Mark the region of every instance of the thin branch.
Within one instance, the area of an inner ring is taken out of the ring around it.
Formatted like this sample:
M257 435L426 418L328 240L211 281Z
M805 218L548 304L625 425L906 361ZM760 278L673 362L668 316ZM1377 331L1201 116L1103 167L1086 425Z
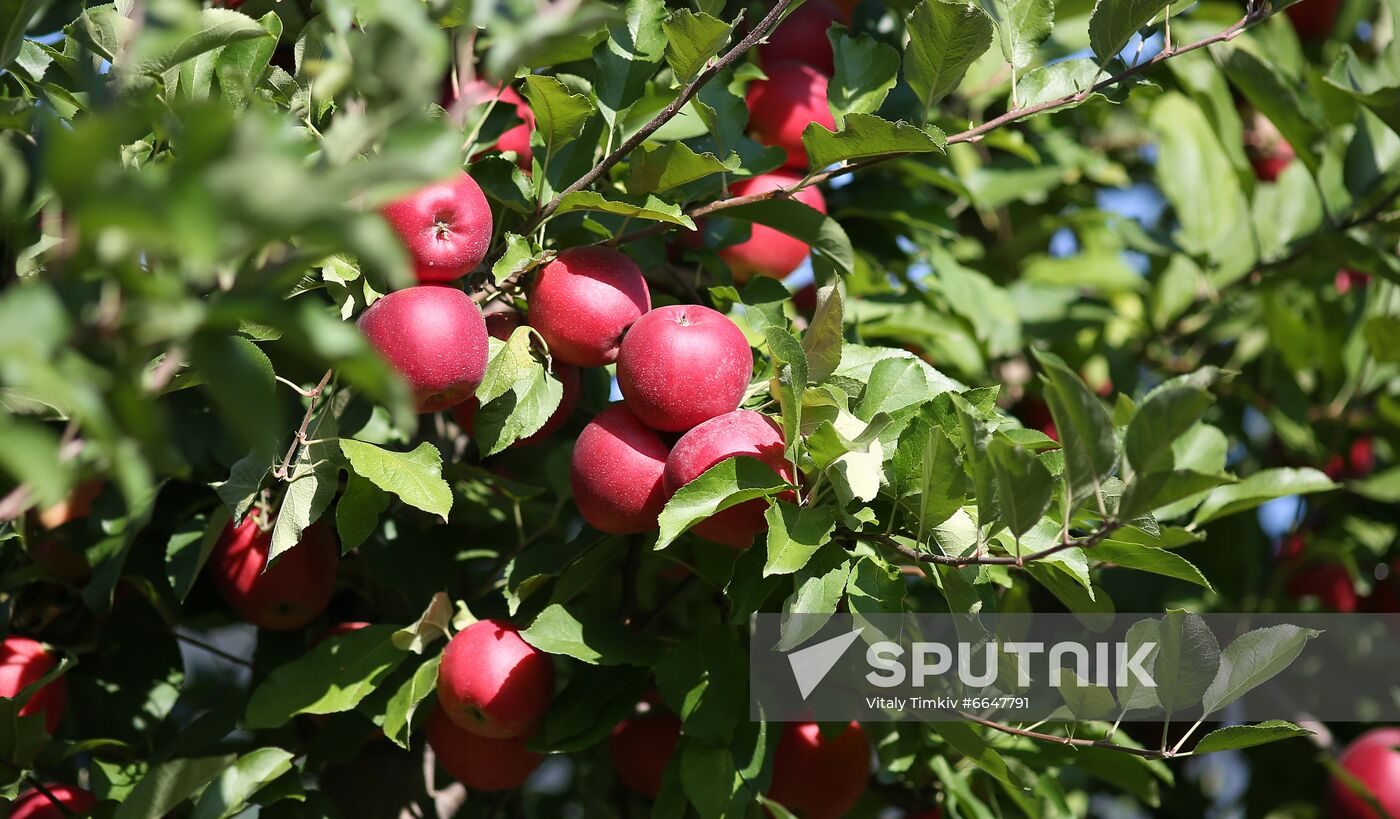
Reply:
M994 556L981 553L977 554L958 556L927 553L905 545L892 536L878 533L854 532L843 533L848 538L874 542L893 550L916 562L957 567L975 565L1001 565L1024 569L1026 564L1042 560L1064 551L1076 548L1089 549L1108 538L1123 525L1120 521L1109 519L1096 531L1087 537L1078 539L1065 539L1055 545L1038 551L1016 556Z
M994 730L1011 735L1048 743L1080 747L1092 747L1115 751L1150 759L1155 759L1174 756L1170 753L1164 753L1158 750L1138 748L1121 745L1104 740L1095 740L1067 737L1013 727L964 712L959 712L962 718Z
M764 18L736 45L704 69L689 83L683 87L677 97L652 119L575 182L556 194L542 209L536 219L535 225L545 221L556 211L565 196L586 189L599 179L678 113L705 84L740 58L766 36L794 0L778 0Z
M324 392L333 375L333 369L328 369L319 382L307 395L309 402L308 408L283 460L274 471L274 476L284 481L289 480L291 464L300 447L306 443L308 429L317 409L319 399Z
M31 774L26 777L33 788L46 798L61 816L70 817L77 815L68 804L62 801L54 794L35 776Z

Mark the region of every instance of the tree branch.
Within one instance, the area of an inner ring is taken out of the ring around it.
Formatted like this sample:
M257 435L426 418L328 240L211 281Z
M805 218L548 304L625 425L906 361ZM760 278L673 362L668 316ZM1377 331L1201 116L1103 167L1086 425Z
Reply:
M1159 750L1153 750L1121 745L1104 740L1096 740L1068 737L1017 728L983 718L961 711L960 716L967 720L991 729L1011 735L1048 743L1081 747L1092 747L1115 751L1151 759L1155 759L1174 756L1169 752L1165 753Z
M537 225L552 216L565 196L588 188L678 113L706 83L741 57L766 35L794 0L778 0L766 16L735 46L703 70L689 83L683 87L677 97L659 113L600 162L572 184L558 193L543 207L533 224Z
M1108 538L1122 526L1121 522L1110 518L1092 535L1079 539L1067 539L1053 546L1034 552L1018 556L996 556L981 554L957 556L927 553L904 545L892 536L878 533L850 532L844 533L846 537L874 542L898 552L911 560L921 563L959 567L974 565L1001 565L1024 569L1026 564L1038 561L1073 548L1089 549Z
M324 392L333 374L333 369L328 369L315 388L308 392L302 393L309 398L309 404L299 427L283 460L274 470L274 476L285 481L290 479L289 469L298 450L306 441L306 437L309 426L317 408L319 398Z

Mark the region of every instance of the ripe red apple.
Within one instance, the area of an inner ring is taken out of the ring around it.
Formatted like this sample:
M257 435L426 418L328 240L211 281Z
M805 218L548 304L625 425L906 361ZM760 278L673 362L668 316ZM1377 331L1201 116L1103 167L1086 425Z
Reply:
M499 106L510 106L523 123L506 129L497 140L494 146L498 151L514 151L517 155L517 164L528 173L532 166L531 133L535 126L535 119L532 111L521 97L508 85L496 85L480 79L476 79L462 84L459 97L456 88L449 82L444 95L444 105L459 122L466 109L489 104L494 98Z
M662 480L669 449L654 430L644 424L622 404L615 404L597 415L582 431L575 444L571 464L571 485L578 511L590 525L602 531L617 534L634 534L657 528L657 519L666 501Z
M1259 179L1266 182L1276 182L1283 172L1296 158L1296 154L1291 145L1280 137L1269 145L1259 149L1251 154L1251 162Z
M818 123L834 131L836 126L827 101L828 78L812 66L797 63L785 63L765 68L768 79L755 81L748 88L746 99L750 117L750 130L761 143L783 148L788 154L787 167L807 168L808 160L802 140L802 132L809 123Z
M625 336L618 359L617 380L626 405L643 422L661 431L681 432L738 407L748 387L753 367L752 353L744 333L725 315L704 306L684 304L660 307L639 318Z
M1357 610L1359 601L1352 577L1343 565L1335 563L1315 563L1304 565L1308 559L1308 549L1307 538L1301 533L1296 533L1285 539L1280 546L1279 561L1286 571L1292 572L1286 588L1288 595L1296 601L1311 597L1317 598L1324 610L1341 613L1352 613Z
M1339 759L1341 767L1362 784L1389 815L1400 816L1400 749L1400 728L1384 727L1371 730L1363 734L1346 747ZM1330 819L1379 819L1378 815L1360 795L1339 778L1333 776L1329 785L1331 811L1329 815Z
M1020 402L1015 414L1026 428L1038 430L1052 439L1058 441L1058 431L1048 405L1040 398L1033 396L1027 396Z
M42 528L50 530L55 529L70 522L88 517L94 502L106 486L104 478L96 478L76 485L63 500L38 512L38 520Z
M556 360L552 366L555 374L561 382L563 390L559 406L541 428L533 434L514 443L511 447L528 446L547 439L566 423L576 408L582 391L581 375L577 367ZM484 317L488 335L503 341L507 340L516 329L524 323L518 311L507 309L487 312ZM474 421L480 405L474 396L450 409L454 419L469 435L474 435Z
M611 754L614 767L621 781L631 790L654 800L660 792L664 773L674 753L680 737L681 723L674 715L663 713L639 716L622 722L613 730L611 741Z
M0 644L0 697L13 699L26 687L40 680L58 664L58 658L37 641L12 634ZM48 733L54 734L67 708L67 681L62 677L58 677L34 693L19 712L20 717L43 712Z
M531 731L547 708L554 695L554 669L550 658L524 641L512 624L498 620L480 620L460 631L452 638L443 654L437 680L438 699L447 715L465 730L490 738L518 737Z
M870 774L870 745L859 723L851 722L839 736L824 739L816 722L785 724L774 758L773 774L768 797L807 819L839 819L851 809L866 790Z
M465 275L478 265L486 255L492 236L493 225L490 207L479 185L467 173L460 173L453 179L428 185L384 206L380 212L406 244L420 283L440 283L455 280Z
M641 271L628 256L610 247L584 246L567 249L540 270L530 290L528 321L546 341L551 355L562 361L579 366L603 366L616 360L624 332L651 307L649 290Z
M500 738L485 737L465 730L450 719L441 707L435 707L429 715L426 728L427 740L438 761L447 772L470 790L493 791L514 789L523 784L542 761L543 755L525 750L526 737Z
M1304 0L1286 8L1286 12L1299 36L1304 39L1325 39L1332 34L1341 5L1341 0Z
M719 255L729 266L736 281L743 283L756 274L781 279L789 275L800 266L810 253L810 246L798 239L769 226L754 223L748 240L719 250ZM790 186L801 180L800 175L784 171L778 171L741 180L730 186L730 192L735 196L752 195ZM792 198L823 213L827 213L824 198L816 187L806 187L797 192Z
M792 294L792 303L800 315L810 320L814 316L817 305L817 288L815 283L809 283Z
M464 291L442 286L418 286L390 293L377 301L361 315L357 324L370 343L408 381L420 413L430 413L451 407L471 397L484 376L488 358L488 345L485 323L480 310Z
M99 804L95 795L88 791L74 786L58 783L46 783L44 788L67 809L67 813L55 805L48 795L35 788L20 793L11 806L8 816L12 819L64 819L69 816L80 816L85 815Z
M271 544L271 531L260 528L255 509L239 526L227 525L210 555L208 568L219 592L239 617L262 628L273 630L292 630L308 624L325 610L333 593L340 552L337 542L327 526L319 522L306 529L300 541L265 569Z
M762 461L790 483L795 479L792 466L785 458L783 433L773 421L763 414L748 410L737 410L709 420L695 427L679 439L666 460L664 486L667 497L714 465L731 456L748 456ZM756 534L769 528L764 516L768 503L762 499L754 499L721 511L694 526L693 531L702 537L738 548L748 548Z
M1359 290L1367 286L1370 280L1369 274L1345 269L1337 271L1334 278L1334 288L1339 295L1345 295L1354 290Z
M834 24L845 22L849 17L841 8L828 0L809 0L785 18L758 49L759 60L763 66L775 66L789 62L807 64L829 77L834 74L834 53L826 31Z

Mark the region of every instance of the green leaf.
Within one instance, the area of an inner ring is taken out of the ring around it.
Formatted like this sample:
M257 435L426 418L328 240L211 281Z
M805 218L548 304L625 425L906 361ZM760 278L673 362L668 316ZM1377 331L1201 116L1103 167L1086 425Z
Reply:
M1096 0L1089 22L1090 45L1100 65L1105 65L1120 54L1136 33L1145 27L1164 9L1168 6L1171 0Z
M1400 502L1400 466L1396 466L1370 476L1362 480L1349 483L1347 488L1352 492L1380 503L1393 503Z
M1291 495L1301 495L1334 490L1339 486L1319 470L1308 468L1279 468L1262 470L1237 483L1220 487L1211 492L1198 509L1193 522L1196 526L1242 511L1253 508L1275 498Z
M523 92L536 119L538 129L551 150L556 150L579 137L587 120L594 112L594 107L585 95L572 93L562 82L552 76L532 74L526 77Z
M553 700L530 744L541 751L569 753L592 747L608 736L619 722L630 717L644 719L648 717L634 717L638 702L642 700L650 683L651 669L633 666L585 666L574 667L564 689Z
M659 519L660 529L655 549L664 549L690 527L718 512L749 500L774 496L790 489L790 485L769 466L755 458L739 456L725 459L707 470L695 479L679 489L665 505Z
M660 144L645 143L630 156L626 190L633 194L649 194L668 190L688 184L716 173L734 173L740 169L740 157L733 153L723 162L713 152L698 153L684 142L674 141Z
M1176 440L1187 432L1215 400L1206 390L1187 384L1155 391L1139 407L1125 434L1124 443L1125 456L1135 472L1145 474L1172 469L1174 463L1172 447Z
M410 452L404 453L387 450L375 445L351 439L341 439L340 446L353 472L367 479L380 489L397 495L404 503L447 520L453 502L451 488L442 477L442 462L440 452L431 444L424 442Z
M179 523L166 544L166 573L172 589L179 600L184 601L231 517L221 508L208 515L197 515Z
M803 568L817 551L829 541L835 527L835 510L830 506L802 507L780 500L766 510L765 517L769 525L767 536L767 559L763 572L764 576L790 574Z
M868 422L881 413L893 413L920 403L926 399L929 393L926 376L917 359L909 358L892 358L882 360L875 364L869 374L866 387L855 410L856 417Z
M176 19L163 19L161 27L147 26L133 44L129 55L119 55L116 65L149 75L159 75L187 60L229 44L255 38L270 38L269 33L255 20L239 12L221 8L207 8L192 16L181 15ZM162 10L169 10L172 6L161 6Z
M910 40L904 56L904 77L918 97L925 113L940 102L957 88L968 70L991 45L994 31L992 20L976 4L946 0L922 0L908 17L907 26Z
M1285 624L1251 630L1236 638L1221 654L1219 671L1202 698L1203 714L1208 715L1236 701L1249 691L1284 671L1299 655L1309 639L1319 636L1322 632Z
M964 474L962 456L940 425L925 412L912 419L900 436L891 467L891 478L898 495L915 516L917 539L922 542L926 533L950 518L963 504L965 497Z
M1049 507L1053 491L1053 477L1033 453L1001 435L992 439L986 450L997 482L997 501L1000 519L1004 521L1014 536L1018 539L1036 525Z
M1229 750L1237 750L1303 736L1311 736L1313 732L1286 721L1278 720L1271 720L1252 725L1236 725L1218 729L1205 735L1192 751L1193 756Z
M1152 678L1156 681L1158 701L1169 714L1195 706L1215 678L1220 664L1220 651L1216 638L1200 615L1169 609L1159 623L1158 635L1159 647L1153 666Z
M568 656L592 665L629 665L648 666L654 664L660 655L660 645L654 638L616 624L616 619L601 615L576 613L555 602L543 610L529 627L521 632L521 637L532 646L546 653Z
M1005 760L987 741L981 732L969 722L931 722L930 727L954 749L978 767L998 780L1010 782L1011 778Z
M226 819L242 811L254 794L292 768L293 754L277 747L262 747L243 755L231 766L227 768L205 789L197 802L191 815L192 819Z
M1083 680L1072 668L1061 668L1057 689L1072 715L1079 720L1105 719L1117 713L1118 706L1107 686L1096 685Z
M504 237L506 246L500 257L491 266L491 281L498 283L512 276L527 272L539 264L541 257L528 239L515 233L507 232Z
M226 481L214 484L214 488L235 521L241 522L255 501L263 481L271 469L271 459L254 451L235 462Z
M563 395L562 382L544 367L535 355L533 347L534 332L528 327L518 327L505 343L491 341L492 354L485 377L475 393L481 405L474 422L473 432L482 454L488 457L503 451L514 443L539 431L557 411Z
M24 34L32 20L41 13L48 4L45 0L0 0L0 16L5 22L0 34L3 38L0 42L0 70L8 69L18 56L24 39Z
M1386 363L1400 362L1400 317L1388 315L1369 317L1364 326L1364 336L1376 361Z
M1094 558L1123 567L1175 578L1212 590L1211 584L1196 566L1173 551L1139 544L1133 544L1116 541L1104 541L1094 546L1090 553Z
M832 44L835 63L835 73L828 86L828 101L837 126L841 128L848 114L872 114L879 110L889 92L896 85L900 64L899 53L892 47L864 34L854 37L849 36L839 29L832 29L827 33Z
M1065 477L1070 490L1069 508L1076 508L1083 500L1098 495L1103 481L1112 471L1117 459L1117 442L1112 421L1102 402L1065 363L1053 355L1037 352L1035 356L1044 369L1043 379L1046 385L1045 398L1054 418L1065 456Z
M1157 182L1174 209L1179 225L1174 237L1183 248L1199 258L1209 258L1217 262L1230 261L1225 253L1246 251L1252 256L1252 243L1240 240L1251 234L1248 206L1236 172L1217 135L1217 130L1196 102L1178 93L1167 93L1154 102L1149 119L1153 129L1160 137L1160 157L1156 167Z
M1359 57L1350 45L1343 44L1341 56L1337 58L1325 79L1328 84L1345 92L1372 111L1394 131L1400 132L1400 66L1394 58L1366 62Z
M608 199L594 191L578 191L564 196L555 213L562 214L573 212L602 212L627 217L678 225L691 230L696 230L694 222L682 210L679 206L660 199L650 193L642 197L627 197L619 199Z
M1087 58L1073 58L1034 68L1019 79L1016 87L1020 105L1026 107L1039 105L1056 100L1067 99L1065 103L1042 112L1059 111L1096 97L1114 102L1126 100L1131 87L1148 82L1140 77L1131 77L1119 83L1101 88L1095 87L1106 78L1097 61Z
M849 238L836 220L802 203L790 200L770 200L727 209L723 212L729 217L770 226L781 232L799 239L813 248L813 264L819 264L837 274L846 275L854 273L855 255Z
M282 500L273 529L268 561L272 561L301 542L304 531L317 521L329 506L338 488L339 468L332 459L316 456L334 445L318 444L304 446Z
M678 9L662 23L666 39L665 58L680 82L689 82L703 69L706 64L726 43L731 31L731 25L703 11L696 13L686 9Z
M283 23L275 12L269 11L257 20L258 25L267 33L267 37L242 40L224 45L218 54L214 70L222 98L235 110L241 111L267 71L279 40L283 33Z
M825 167L849 161L896 153L919 153L942 152L946 147L946 138L942 132L931 126L926 130L902 121L893 123L872 114L852 113L845 117L844 127L834 133L816 122L809 123L803 133L803 139L812 167Z
M1192 470L1174 470L1167 472L1157 472L1147 475L1136 475L1126 489L1120 500L1118 514L1122 519L1130 520L1157 510L1167 510L1175 512L1174 504L1204 499L1204 494L1217 487L1235 482L1234 477L1223 473L1203 473Z
M848 553L837 544L829 543L794 576L794 592L784 602L778 650L788 651L800 645L818 632L835 612L844 594L853 564Z
M1242 40L1212 48L1230 80L1254 108L1264 115L1293 148L1300 161L1311 170L1317 171L1320 161L1314 147L1324 142L1328 126L1317 97L1310 89L1301 94L1295 83L1287 79L1276 66L1256 50L1252 43L1246 46Z
M1053 0L977 0L977 3L996 24L998 41L1005 59L1015 68L1024 68L1031 62L1039 45L1048 38L1052 30L1054 9Z
M815 384L825 382L840 365L843 342L843 316L844 308L843 297L839 287L834 282L817 290L817 306L812 319L802 336L802 347L807 357L809 382Z
M275 384L273 367L268 357L256 344L240 336L226 335L197 337L191 347L191 361L203 378L204 386L211 394L225 421L238 435L246 446L271 457L275 448L274 431L283 427L274 394Z
M165 762L147 773L121 802L113 815L115 819L144 819L155 816L165 816L186 799L213 780L235 762L236 756L231 755L181 758Z
M351 710L370 694L407 655L391 641L395 628L387 625L373 625L324 639L302 656L277 668L254 691L248 705L245 721L249 729L274 728L282 725L298 714L329 714Z
M808 365L804 349L791 332L781 326L769 324L764 332L777 375L777 390L781 413L786 453L790 461L797 462L801 438L802 397L809 380Z
M1132 659L1138 657L1140 648L1151 643L1152 647L1139 665L1146 670L1154 667L1156 655L1160 651L1159 632L1159 621L1150 618L1135 622L1125 633L1125 657ZM1119 701L1123 716L1133 710L1147 710L1159 707L1155 689L1143 684L1136 673L1127 673L1124 684L1118 688Z
M437 654L419 666L411 677L401 685L387 703L383 725L384 735L396 744L405 749L410 747L413 716L421 702L436 691L436 681L442 654Z
M665 12L664 4L658 0L627 0L622 19L609 26L609 38L594 53L594 97L603 116L610 128L616 128L622 117L643 95L648 81L660 66L667 43L662 31L662 18Z
M346 488L336 505L336 528L343 555L353 551L368 539L378 527L380 517L389 505L389 496L367 478L355 471L348 474Z

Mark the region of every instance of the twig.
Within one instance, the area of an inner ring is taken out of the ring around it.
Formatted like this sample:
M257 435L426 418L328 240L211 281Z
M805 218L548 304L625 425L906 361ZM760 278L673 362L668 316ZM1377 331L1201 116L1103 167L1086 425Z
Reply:
M1001 565L1024 569L1026 564L1041 560L1073 548L1089 549L1106 539L1123 526L1120 521L1109 519L1092 535L1079 539L1066 539L1055 545L1038 551L1016 556L997 556L978 554L958 556L927 553L904 545L892 536L878 533L856 532L842 533L847 538L871 541L896 551L916 562L957 567L973 565Z
M177 639L201 649L225 660L250 669L254 668L254 664L247 659L227 652L199 639L195 638L176 630L174 634Z
M305 414L284 458L274 471L274 476L284 481L289 480L289 470L294 457L305 442L308 429L317 408L319 399L323 393L333 375L333 369L328 369L315 388L305 395L309 398L309 404Z
M794 0L778 0L764 18L735 46L704 69L689 83L683 87L677 97L652 119L575 182L556 194L541 210L533 224L538 224L550 218L567 195L586 189L599 179L678 113L695 95L699 90L719 73L735 62L767 35L770 30Z
M960 716L967 720L1003 733L1049 743L1081 747L1093 747L1120 752L1149 759L1170 757L1174 755L1151 749L1136 748L1117 744L1104 740L1094 740L1061 736L1013 727L964 712L960 712Z

